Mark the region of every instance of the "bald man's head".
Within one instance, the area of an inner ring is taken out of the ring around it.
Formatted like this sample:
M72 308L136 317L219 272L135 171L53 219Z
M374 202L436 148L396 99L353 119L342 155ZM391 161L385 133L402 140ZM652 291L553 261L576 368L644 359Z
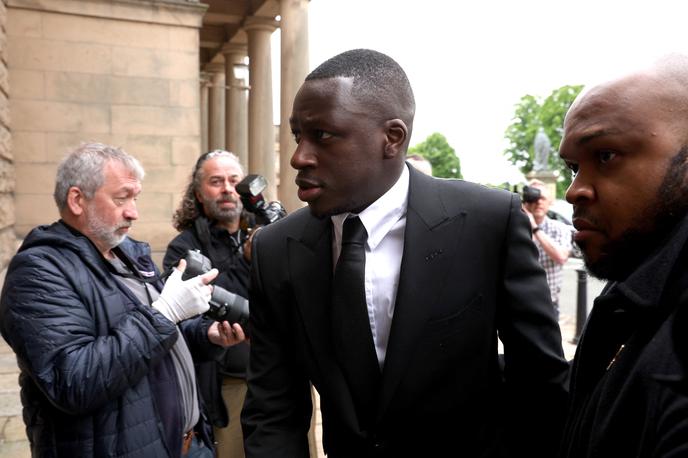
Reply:
M688 146L688 57L673 55L659 61L650 67L586 90L575 101L566 116L560 154L576 175L566 195L567 200L574 205L574 224L579 230L577 240L583 251L589 269L598 276L615 279L625 278L648 254L686 213L688 206L687 166Z

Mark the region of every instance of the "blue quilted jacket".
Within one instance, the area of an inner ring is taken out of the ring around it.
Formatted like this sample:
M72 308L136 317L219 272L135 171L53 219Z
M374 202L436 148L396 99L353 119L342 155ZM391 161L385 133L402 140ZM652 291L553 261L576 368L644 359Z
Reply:
M19 369L24 421L34 457L179 457L181 449L183 430L178 387L170 352L178 336L176 326L148 305L140 303L124 284L109 272L107 263L90 240L62 222L37 227L29 234L9 266L0 302L0 324L2 335L16 353ZM159 289L161 285L147 244L127 239L119 247L141 273L148 274ZM208 320L198 318L182 322L181 329L194 356L200 351L211 354L213 345L207 339ZM206 443L210 443L208 429L202 420L196 428Z

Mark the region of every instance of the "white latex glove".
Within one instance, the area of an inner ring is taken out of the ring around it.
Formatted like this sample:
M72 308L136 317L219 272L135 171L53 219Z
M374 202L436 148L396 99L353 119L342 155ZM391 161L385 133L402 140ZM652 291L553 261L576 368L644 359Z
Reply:
M214 279L218 274L218 270L214 268L202 275L197 276L184 281L182 279L182 275L186 267L186 262L182 259L167 280L163 289L158 299L153 302L152 306L170 320L176 323L203 313L209 309L209 302L213 287L207 284Z

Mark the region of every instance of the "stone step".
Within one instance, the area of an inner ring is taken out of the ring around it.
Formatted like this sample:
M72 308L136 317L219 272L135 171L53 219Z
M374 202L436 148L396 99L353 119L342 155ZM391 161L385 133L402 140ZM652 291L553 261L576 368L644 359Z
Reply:
M29 445L27 440L23 442L0 442L0 458L31 458L31 454Z
M29 458L31 454L22 417L22 410L18 380L19 371L14 353L4 340L0 338L0 458Z

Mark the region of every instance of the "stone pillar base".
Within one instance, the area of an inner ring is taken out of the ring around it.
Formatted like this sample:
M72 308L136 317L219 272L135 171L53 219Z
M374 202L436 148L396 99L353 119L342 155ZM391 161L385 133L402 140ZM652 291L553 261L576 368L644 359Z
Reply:
M532 171L525 175L528 181L535 179L544 182L552 198L554 201L557 197L556 189L557 177L552 171L543 170L541 171Z

